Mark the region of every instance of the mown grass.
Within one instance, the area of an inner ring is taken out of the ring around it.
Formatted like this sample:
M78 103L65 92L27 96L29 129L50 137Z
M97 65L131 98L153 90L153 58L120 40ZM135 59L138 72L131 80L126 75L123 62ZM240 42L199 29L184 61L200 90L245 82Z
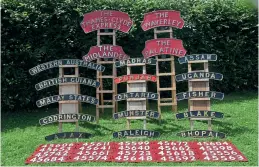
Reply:
M163 120L161 125L155 120L148 120L147 127L148 129L158 131L161 133L161 137L154 139L144 139L147 140L164 140L187 141L197 140L202 141L218 141L225 140L230 141L248 158L248 162L204 162L180 163L153 163L149 162L137 163L120 163L100 162L60 163L53 163L39 164L46 166L119 166L192 166L258 166L258 110L257 108L258 96L256 92L247 92L243 93L235 93L228 95L226 95L223 101L212 100L212 106L210 110L224 112L224 118L215 120L212 122L213 130L226 133L227 138L223 139L208 138L204 139L184 138L176 136L176 133L180 131L189 130L189 120L176 121L175 115L171 110L171 108L164 108L162 112ZM39 125L38 120L43 117L50 115L57 114L57 109L53 109L48 111L42 110L38 110L34 112L7 113L3 112L2 115L2 152L1 165L8 166L20 166L24 165L25 159L32 154L37 147L41 144L50 143L60 143L75 142L76 140L69 139L63 140L60 139L49 142L45 141L44 137L53 133L57 133L58 127L56 123L43 126ZM114 139L112 136L112 132L126 129L126 123L125 119L113 121L111 111L107 110L101 114L101 119L99 125L82 122L80 124L80 131L92 133L94 137L87 139L81 139L78 141L124 141L137 140L135 139ZM194 123L196 129L207 129L207 123L202 121L198 121ZM184 112L187 108L187 101L181 101L178 105L178 112ZM95 115L95 106L89 106L83 108L83 112ZM74 131L75 125L67 123L64 127L64 131ZM142 121L134 121L132 125L133 128L142 128ZM156 103L151 103L149 108L156 110ZM126 105L120 104L120 110L124 110Z

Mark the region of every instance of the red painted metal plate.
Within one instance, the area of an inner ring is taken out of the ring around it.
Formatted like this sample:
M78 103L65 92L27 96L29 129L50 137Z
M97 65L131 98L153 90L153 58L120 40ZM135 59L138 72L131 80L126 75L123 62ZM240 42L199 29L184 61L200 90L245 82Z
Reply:
M87 62L89 62L95 60L99 58L111 58L120 60L124 60L130 58L128 57L130 56L126 55L121 46L117 46L106 44L105 45L97 46L92 46L89 51L87 55L83 56L83 60Z
M130 81L143 80L147 81L156 82L157 80L156 76L155 75L143 74L130 74L132 75L127 75L121 76L114 78L114 82L117 84L124 82Z
M75 143L51 144L40 145L31 156L27 158L25 162L26 164L35 163L60 162L94 162L98 161L109 162L182 162L205 161L241 161L245 162L249 160L230 142L196 142L198 141L191 142L169 141L132 141L130 142L93 142L83 143L85 142Z
M183 46L182 41L183 40L176 39L164 38L160 38L158 39L154 39L146 41L144 50L142 52L142 56L143 54L144 58L148 58L159 55L172 55L180 57L183 57L186 53L186 51Z
M80 24L86 34L87 33L97 30L104 29L113 29L121 31L125 33L127 33L130 29L133 23L128 14L120 11L110 10L100 10L96 11L84 14L84 18L82 22Z
M153 28L166 26L173 27L180 29L182 29L184 25L184 21L183 20L180 16L180 12L179 11L167 10L160 10L148 13L147 12L144 16L144 19L141 25L142 29L145 31L146 31Z

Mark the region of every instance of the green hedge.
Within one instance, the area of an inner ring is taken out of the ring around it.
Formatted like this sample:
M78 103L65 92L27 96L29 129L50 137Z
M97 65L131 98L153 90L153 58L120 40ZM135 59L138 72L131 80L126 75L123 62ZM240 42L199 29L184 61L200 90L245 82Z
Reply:
M104 0L77 0L73 1L57 0L4 0L2 3L2 8L1 12L2 16L2 43L1 47L2 59L1 63L2 67L2 108L5 112L9 111L26 110L35 109L35 103L38 99L58 93L57 87L53 87L37 92L34 87L35 84L46 79L57 77L58 73L57 69L42 72L35 76L30 76L28 70L38 64L58 59L67 58L76 58L80 59L84 54L88 52L90 47L96 45L96 32L85 34L80 26L84 14L99 9L108 9L119 10L128 13L134 22L134 25L128 34L117 32L117 45L122 46L125 52L132 57L140 57L146 40L153 39L153 30L143 32L140 26L144 13L160 9L177 10L181 11L181 15L185 22L185 26L183 29L174 31L174 37L182 40L187 51L187 54L202 53L216 53L219 61L210 63L210 71L219 72L224 75L223 81L211 81L211 90L215 90L227 93L239 90L255 90L257 87L257 36L257 9L245 0L238 1L228 0L188 0L184 1L172 0L112 0L108 1ZM95 71L86 69L80 68L80 72L83 77L95 78ZM187 64L182 65L176 64L176 74L187 72ZM187 91L187 82L182 82L177 84L177 91ZM82 87L82 94L86 94L95 96L95 91L93 87L86 92L87 87ZM102 39L102 43L111 43L111 39ZM149 73L155 73L154 69L149 65L148 70ZM125 69L120 69L118 75L125 73ZM163 85L170 84L166 80L160 83ZM169 68L166 64L161 68ZM155 91L152 87L150 91ZM118 90L123 92L126 90Z

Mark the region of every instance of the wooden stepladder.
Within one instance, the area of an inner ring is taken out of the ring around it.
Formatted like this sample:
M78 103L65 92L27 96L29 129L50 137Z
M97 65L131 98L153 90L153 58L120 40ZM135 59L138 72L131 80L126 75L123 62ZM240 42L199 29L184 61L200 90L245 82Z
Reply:
M62 101L59 101L59 114L79 114L79 110L82 110L81 102L76 100L66 100ZM78 65L60 65L59 68L59 78L70 77L79 77L79 69ZM78 83L60 83L59 86L59 95L70 94L80 94L80 84ZM78 120L59 120L59 127L58 131L59 133L63 132L63 130L62 126L64 122L75 122L76 126L75 132L79 132L79 124ZM74 68L75 73L72 75L65 75L64 71L65 69L66 68Z
M177 112L176 88L175 75L175 69L174 56L182 57L186 54L186 50L184 48L181 40L173 38L173 28L182 29L184 25L184 21L180 16L180 12L171 10L159 10L157 11L149 12L144 15L144 19L141 25L142 29L145 31L152 29L154 29L154 39L146 41L145 48L142 52L143 58L149 58L153 56L156 56L157 63L156 64L157 88L157 93L159 94L158 101L158 112L161 114L159 119L161 123L161 116L162 116L161 112L163 106L171 106L173 111ZM162 77L170 77L171 82L170 86L165 87L161 87L160 81L163 81ZM166 72L162 72L160 67L160 63L166 63L170 63L170 68ZM169 37L165 38L158 38L158 34L163 35L163 37L165 33L169 33ZM165 97L166 94L169 94L169 97Z
M118 108L118 104L115 100L114 97L117 93L117 88L114 82L114 79L117 75L117 71L115 67L115 59L111 58L98 58L97 60L97 64L111 65L112 70L112 74L110 75L103 75L103 73L99 71L96 72L97 77L97 81L100 82L100 86L96 91L96 98L100 100L99 101L100 103L96 105L96 119L97 125L99 122L99 113L101 108L103 113L104 111L104 109L107 108L111 108L113 113L117 112ZM116 30L112 30L112 32L106 32L108 31L101 32L101 30L98 30L97 33L97 46L101 46L101 36L112 36L112 45L116 46ZM111 79L112 87L110 90L104 90L104 86L103 88L104 83L104 79ZM104 100L104 94L112 94L112 99L106 100ZM109 103L110 105L107 104Z
M113 115L113 119L126 118L126 130L121 131L113 133L113 137L116 138L124 137L131 138L156 137L160 135L158 132L147 130L146 122L148 118L158 119L160 114L156 111L147 110L147 103L148 99L157 100L158 96L158 93L147 92L147 81L156 82L158 78L154 75L146 74L146 64L155 65L156 62L155 59L131 58L132 59L118 61L115 63L116 67L127 66L127 75L120 76L115 78L115 83L118 84L123 82L127 82L127 93L116 94L115 99L117 101L127 100L127 110L118 112ZM143 129L132 129L131 124L131 120L143 120ZM132 66L137 66L142 68L142 74L132 74Z
M169 55L168 59L165 54L161 56L156 56L156 61L157 59L156 66L157 85L157 92L159 93L158 100L158 112L160 113L160 117L161 115L161 108L164 106L172 106L172 111L177 111L176 89L175 74L175 70L174 57L173 55ZM169 30L158 30L158 28L155 28L154 31L154 38L157 39L158 34L165 33L170 33L170 38L173 38L173 32L172 27L169 27ZM169 62L170 64L170 70L166 73L161 73L159 70L159 64L162 62ZM164 87L162 88L160 84L160 77L171 77L171 86L169 87ZM161 98L161 92L164 91L171 91L171 98ZM161 116L160 118L161 120Z
M191 111L210 111L210 98L192 98L188 100L188 110ZM189 91L210 91L209 80L208 78L203 78L199 79L192 79L188 80L188 87ZM195 72L209 72L208 64L208 60L201 60L199 61L188 61L188 73ZM190 127L192 131L194 128L194 121L197 120L204 120L208 121L208 130L212 130L211 123L212 118L210 117L191 117L190 120ZM192 70L192 64L196 64L197 63L202 64L203 68L203 70Z
M180 113L176 113L176 118L179 119L188 118L190 122L190 131L182 132L178 133L177 136L188 137L217 137L224 138L225 134L224 133L212 131L212 120L216 118L223 118L224 113L213 111L211 111L211 107L210 100L211 98L216 99L222 100L224 98L224 94L220 92L210 91L209 81L210 79L217 80L223 80L223 74L213 72L209 72L209 68L208 61L217 61L217 55L213 54L195 54L179 58L178 60L180 64L184 63L188 63L188 73L185 73L176 75L176 82L183 81L188 81L188 92L182 92L177 94L177 101L181 100L188 99L188 112ZM208 121L208 130L194 130L194 121L198 120L203 121ZM197 65L201 65L203 67L199 70Z
M127 99L127 111L142 110L146 110L147 108L147 101L149 101L145 98L129 98L131 99ZM147 81L143 80L130 80L132 81L127 81L127 92L146 92L147 90ZM130 130L131 128L131 120L142 119L143 121L143 129L146 130L146 113L144 116L140 116L126 117L127 121L127 129ZM127 75L131 75L131 67L137 65L132 64L127 64ZM146 74L146 65L145 63L137 64L142 67L142 74Z
M117 74L115 66L115 59L123 60L129 58L124 52L120 46L116 46L116 30L126 33L129 31L133 23L128 14L120 11L112 10L99 10L88 13L84 14L84 18L82 22L81 21L81 26L85 33L88 33L97 30L97 46L91 47L89 53L85 56L83 58L84 61L89 62L97 59L97 64L111 65L112 73L108 75L103 75L103 73L99 71L96 73L97 79L100 83L100 87L96 91L96 97L100 103L96 107L96 119L97 125L99 122L99 115L100 108L103 113L105 108L111 108L113 114L117 112L118 107L117 103L114 99L115 94L117 94L117 88L112 80L111 89L105 90L104 87L105 84L104 79L110 79L114 80ZM112 45L108 44L101 44L101 36L112 36ZM108 100L104 99L104 94L111 94L112 98ZM112 30L112 32L109 31Z

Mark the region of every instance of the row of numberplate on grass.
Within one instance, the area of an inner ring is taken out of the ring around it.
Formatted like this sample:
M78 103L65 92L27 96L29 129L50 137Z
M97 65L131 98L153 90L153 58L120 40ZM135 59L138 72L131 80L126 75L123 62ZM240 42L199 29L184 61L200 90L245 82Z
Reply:
M205 161L248 161L246 157L230 142L196 142L162 141L141 141L135 142L101 142L73 143L51 144L40 145L30 157L26 159L25 164L36 163L59 162L93 162L97 161L112 162L182 162Z

